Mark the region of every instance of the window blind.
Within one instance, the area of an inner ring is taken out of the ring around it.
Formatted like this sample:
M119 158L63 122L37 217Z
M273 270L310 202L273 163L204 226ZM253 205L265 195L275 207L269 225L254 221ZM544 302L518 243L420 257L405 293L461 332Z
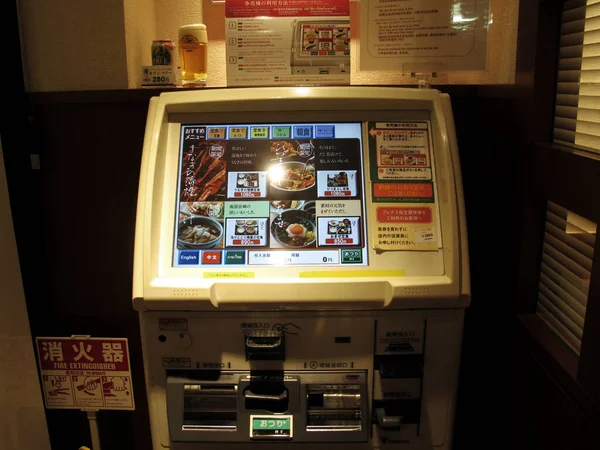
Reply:
M537 309L538 316L579 356L585 320L597 225L592 222L552 202L548 202L547 209L541 262Z
M600 0L569 0L564 3L561 32L557 84L557 92L554 131L554 142L574 145L600 154Z

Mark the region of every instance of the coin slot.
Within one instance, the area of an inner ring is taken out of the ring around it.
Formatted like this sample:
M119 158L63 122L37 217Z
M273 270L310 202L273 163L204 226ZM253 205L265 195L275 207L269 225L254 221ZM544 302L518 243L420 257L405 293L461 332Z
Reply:
M338 336L334 338L335 343L338 344L347 344L351 343L351 337L349 336Z

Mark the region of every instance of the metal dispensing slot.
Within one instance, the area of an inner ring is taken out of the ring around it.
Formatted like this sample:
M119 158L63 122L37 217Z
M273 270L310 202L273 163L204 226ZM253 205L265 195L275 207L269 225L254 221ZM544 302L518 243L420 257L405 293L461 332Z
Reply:
M237 385L221 384L223 385L213 384L204 385L202 384L185 384L184 391L183 430L235 430L237 421L237 395L238 389Z
M361 412L361 390L360 385L308 385L307 390L307 431L360 431L362 427L361 422L362 415Z

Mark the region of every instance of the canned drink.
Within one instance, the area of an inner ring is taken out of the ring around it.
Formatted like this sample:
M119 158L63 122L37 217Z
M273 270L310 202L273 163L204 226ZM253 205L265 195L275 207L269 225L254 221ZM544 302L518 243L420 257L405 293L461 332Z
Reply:
M168 65L172 65L173 63L174 45L172 40L156 40L152 42L151 53L152 51L152 65L155 66Z

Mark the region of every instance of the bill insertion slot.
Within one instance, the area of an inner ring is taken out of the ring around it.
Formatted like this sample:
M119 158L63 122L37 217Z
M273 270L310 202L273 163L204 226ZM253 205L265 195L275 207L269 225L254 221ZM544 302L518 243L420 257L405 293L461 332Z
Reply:
M359 385L309 385L307 388L307 431L359 431L362 429L361 420L361 398Z
M188 384L184 385L184 393L183 430L235 430L237 422L237 393L238 389L237 385Z

